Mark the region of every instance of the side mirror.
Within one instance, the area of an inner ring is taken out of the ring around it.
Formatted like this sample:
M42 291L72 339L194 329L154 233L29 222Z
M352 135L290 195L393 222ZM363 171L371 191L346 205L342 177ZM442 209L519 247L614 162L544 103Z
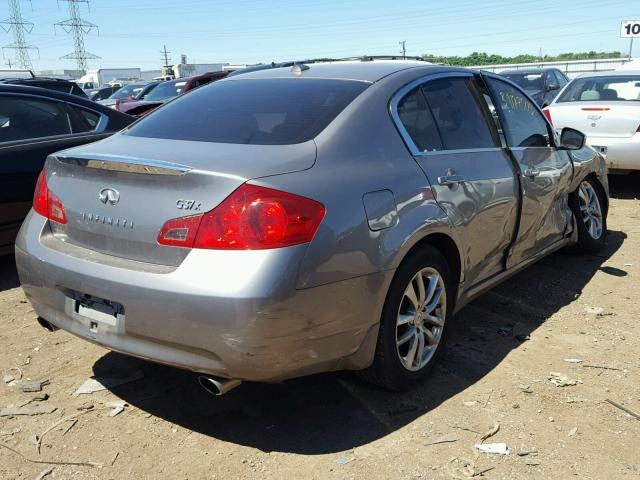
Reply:
M566 150L579 150L583 148L586 142L586 136L581 132L572 128L566 127L562 129L560 136L560 148Z
M558 84L552 83L547 85L547 91L551 91L558 90L560 88Z

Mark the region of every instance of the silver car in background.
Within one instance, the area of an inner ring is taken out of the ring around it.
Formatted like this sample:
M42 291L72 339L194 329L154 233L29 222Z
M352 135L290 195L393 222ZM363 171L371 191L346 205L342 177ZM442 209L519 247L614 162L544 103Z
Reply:
M628 70L584 74L573 80L545 110L545 114L558 130L567 127L578 129L587 134L587 143L603 155L609 170L613 173L627 173L631 171L640 171L640 71Z
M516 85L496 75L411 61L344 61L255 71L216 82L174 101L110 139L50 156L40 179L32 208L16 244L16 260L23 289L45 327L62 329L116 351L202 373L201 383L213 393L223 393L243 381L275 382L312 373L343 369L360 370L366 379L388 388L402 390L428 374L443 348L450 317L474 297L551 252L570 246L581 251L597 251L605 242L608 187L603 157L585 145L582 133L566 128L558 138L538 107Z

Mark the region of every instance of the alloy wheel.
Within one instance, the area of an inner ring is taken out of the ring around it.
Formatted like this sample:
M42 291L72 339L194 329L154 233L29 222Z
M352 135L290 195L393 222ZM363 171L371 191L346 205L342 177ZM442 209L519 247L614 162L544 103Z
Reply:
M589 181L583 181L580 185L578 191L579 206L582 217L582 220L589 234L593 239L597 240L602 236L603 230L603 218L601 206L596 191Z
M446 292L444 280L438 271L430 266L416 273L405 288L398 312L396 326L396 347L399 358L404 368L410 371L419 371L431 360L442 338L446 313Z

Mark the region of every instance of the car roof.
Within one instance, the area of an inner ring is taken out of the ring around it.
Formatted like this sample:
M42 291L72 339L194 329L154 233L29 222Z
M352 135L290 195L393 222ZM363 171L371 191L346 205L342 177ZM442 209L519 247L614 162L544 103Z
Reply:
M141 87L146 86L147 83L137 82L133 82L131 83L127 83L120 85L107 85L100 88L108 88L118 90L127 87Z
M32 86L8 84L0 84L0 94L18 94L39 96L64 101L78 105L107 114L118 114L122 113L110 108L104 106L80 96L73 94L37 87Z
M411 68L426 67L431 67L435 70L443 68L423 61L409 60L375 60L369 61L353 60L351 61L332 61L306 64L302 62L291 66L276 68L268 68L246 72L229 77L229 81L246 79L291 78L336 79L363 81L372 83L394 73ZM446 67L450 69L456 67Z
M551 66L546 68L533 68L513 69L505 70L500 72L500 75L505 74L516 74L520 73L523 74L542 73L553 70L555 71L559 69Z
M50 77L34 77L32 78L16 78L0 79L0 82L7 83L20 84L43 83L64 84L68 84L75 83L65 79Z
M575 78L583 78L600 77L623 76L635 76L640 75L640 70L613 70L609 71L604 71L589 73L584 73Z

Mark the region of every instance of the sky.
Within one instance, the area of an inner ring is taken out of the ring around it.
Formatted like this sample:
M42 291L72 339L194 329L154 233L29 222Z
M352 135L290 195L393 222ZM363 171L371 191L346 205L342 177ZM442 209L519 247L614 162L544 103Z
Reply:
M89 68L139 67L144 70L161 68L161 49L166 45L173 63L178 63L182 54L186 54L189 63L255 63L309 58L393 54L400 53L399 41L406 40L406 55L465 55L475 51L508 55L523 53L538 55L595 50L629 52L629 40L619 38L620 21L640 18L640 0L514 0L510 1L454 0L436 2L428 0L200 0L93 0L79 5L82 18L99 26L85 37L85 49L102 58L89 61ZM19 0L23 18L34 23L33 31L26 36L27 41L40 49L29 53L35 70L75 68L75 60L60 60L61 56L73 51L73 38L53 24L69 17L67 2L60 0ZM0 29L0 46L13 43L13 35ZM8 0L0 0L0 20L9 17ZM640 39L636 39L634 55L640 57ZM5 49L2 64L15 53Z

